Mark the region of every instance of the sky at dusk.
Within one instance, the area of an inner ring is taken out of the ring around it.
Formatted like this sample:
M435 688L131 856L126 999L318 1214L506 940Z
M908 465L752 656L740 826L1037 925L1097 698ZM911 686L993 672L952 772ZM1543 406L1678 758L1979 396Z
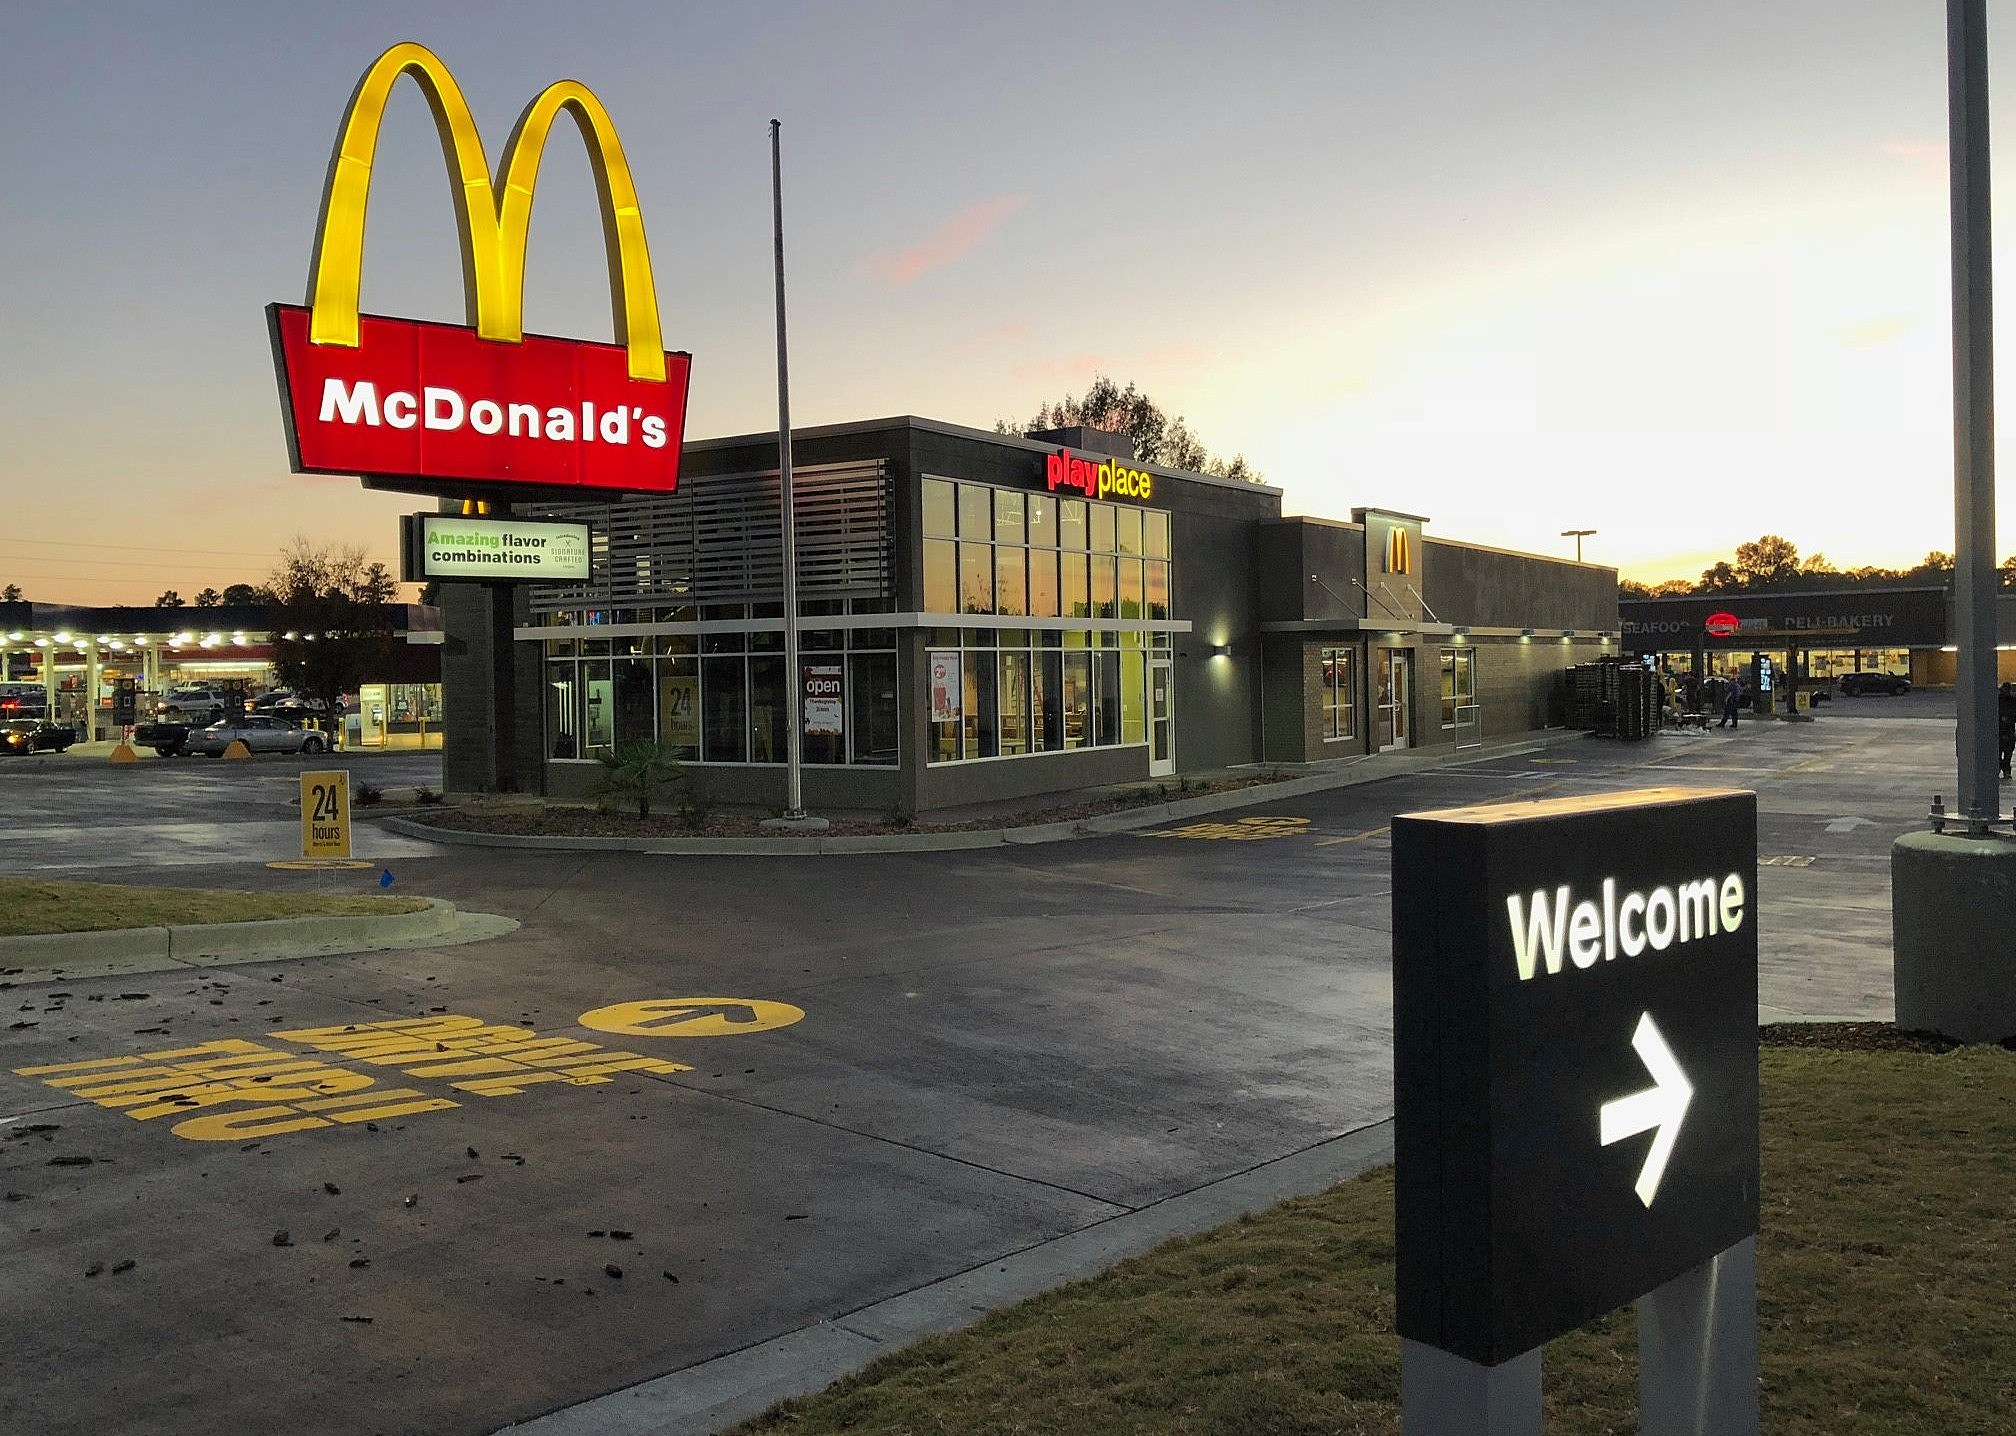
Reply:
M986 428L1109 373L1183 415L1213 450L1245 453L1297 512L1338 518L1369 504L1429 515L1431 534L1547 553L1573 552L1560 529L1595 528L1586 555L1644 580L1695 574L1744 540L1775 531L1839 564L1905 566L1952 541L1943 5L1933 0L1703 0L1663 7L1586 0L1350 0L1288 5L1007 4L44 4L5 0L0 33L0 576L43 602L126 603L262 577L294 534L396 556L396 515L419 502L289 471L263 305L303 300L325 165L356 78L392 42L429 44L462 82L494 164L520 108L550 80L572 76L597 91L619 126L643 201L667 344L694 354L689 438L775 428L768 120L783 121L793 416L800 426L909 413ZM366 311L462 321L461 269L440 146L415 88L393 99L375 169L364 277ZM612 325L593 186L572 126L561 126L540 175L526 285L527 329L606 340ZM1989 5L2001 231L2016 236L2016 0ZM2011 478L1997 553L2016 552L2016 478Z

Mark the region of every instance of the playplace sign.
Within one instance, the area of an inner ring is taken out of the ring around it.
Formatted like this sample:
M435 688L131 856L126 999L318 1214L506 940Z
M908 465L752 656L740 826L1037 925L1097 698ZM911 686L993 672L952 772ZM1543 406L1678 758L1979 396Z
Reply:
M1126 498L1146 501L1153 497L1154 476L1145 470L1130 467L1120 460L1109 458L1092 459L1075 455L1067 448L1046 458L1046 481L1050 491L1073 490L1095 499Z
M368 69L350 103L330 168L307 306L268 306L291 461L296 472L358 474L377 487L456 495L488 487L672 492L677 486L691 356L663 350L656 294L635 187L614 123L594 93L571 79L550 85L523 111L493 178L474 119L453 76L431 50L411 43L393 46ZM359 313L366 204L379 133L391 90L409 74L433 113L449 157L465 267L467 325L438 324ZM540 162L553 125L563 113L574 118L586 145L601 201L614 299L615 344L525 334L522 323L524 266L531 208Z
M1756 1234L1758 1223L1756 800L1750 792L1656 789L1398 816L1393 823L1398 1327L1402 1338L1493 1368L1686 1274Z

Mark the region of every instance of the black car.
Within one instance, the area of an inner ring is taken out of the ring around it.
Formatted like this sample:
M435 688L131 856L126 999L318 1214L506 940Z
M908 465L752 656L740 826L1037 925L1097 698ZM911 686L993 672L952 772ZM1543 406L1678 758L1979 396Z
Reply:
M1867 694L1880 694L1897 695L1909 692L1911 687L1909 679L1899 674L1872 671L1848 673L1841 676L1839 682L1840 690L1843 695L1852 696Z
M43 751L65 752L77 739L73 728L35 719L14 719L6 722L0 729L0 751L25 754Z

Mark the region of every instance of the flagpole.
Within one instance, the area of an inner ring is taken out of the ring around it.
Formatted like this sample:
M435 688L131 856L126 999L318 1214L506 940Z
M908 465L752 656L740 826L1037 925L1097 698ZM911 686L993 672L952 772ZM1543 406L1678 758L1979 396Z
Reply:
M772 156L779 428L779 459L782 538L783 593L787 710L787 796L784 821L794 823L807 819L802 800L803 678L800 666L791 429L788 380L781 173L780 122L774 118L769 124Z

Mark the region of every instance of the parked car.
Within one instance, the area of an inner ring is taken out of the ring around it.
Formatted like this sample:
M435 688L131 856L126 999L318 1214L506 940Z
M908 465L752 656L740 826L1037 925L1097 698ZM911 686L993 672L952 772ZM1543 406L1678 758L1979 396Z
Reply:
M164 720L197 723L215 723L222 720L238 706L234 696L221 689L206 687L171 688L156 704L156 713Z
M1909 679L1899 674L1872 671L1841 674L1839 685L1841 693L1846 696L1856 696L1866 694L1879 694L1898 695L1909 692L1911 687Z
M243 741L252 753L321 753L328 747L324 734L303 729L276 717L257 714L218 722L188 733L184 752L219 758L233 741Z
M42 684L10 682L0 684L0 718L45 717L47 710L47 696Z
M328 704L322 699L305 697L287 689L273 689L259 695L248 703L249 711L288 718L298 722L311 715L318 717L328 712Z
M0 728L0 751L26 754L44 751L65 752L76 740L76 732L72 727L58 725L44 720L19 718L6 720Z

